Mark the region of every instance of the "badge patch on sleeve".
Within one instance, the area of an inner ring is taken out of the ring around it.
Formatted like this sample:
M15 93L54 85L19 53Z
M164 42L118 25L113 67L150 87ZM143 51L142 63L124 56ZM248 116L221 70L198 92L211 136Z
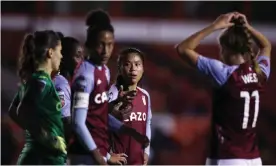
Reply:
M60 99L61 103L61 107L63 108L65 104L65 93L62 91L58 91L58 95Z
M258 63L261 64L262 64L266 67L268 67L268 64L267 60L263 59Z
M40 92L43 92L46 86L46 81L44 80L39 79L41 80L37 80L37 82L36 82L38 86Z

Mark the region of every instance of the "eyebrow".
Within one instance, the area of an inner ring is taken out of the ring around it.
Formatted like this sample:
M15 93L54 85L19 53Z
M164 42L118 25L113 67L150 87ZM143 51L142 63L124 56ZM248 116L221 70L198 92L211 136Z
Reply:
M132 61L127 60L124 62L132 62L137 63L138 62L142 62L142 60L138 60Z

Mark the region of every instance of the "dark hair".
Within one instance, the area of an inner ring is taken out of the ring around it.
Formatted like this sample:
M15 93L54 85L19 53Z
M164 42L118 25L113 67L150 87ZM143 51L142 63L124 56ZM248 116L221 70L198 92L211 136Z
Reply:
M66 77L69 75L71 77L73 74L75 68L75 64L74 63L73 58L76 54L76 50L79 45L81 45L79 41L76 39L72 37L64 37L62 38L61 39L62 47L62 51L61 52L63 56L62 61L61 59L60 70L60 74Z
M123 63L131 53L136 53L141 59L144 66L145 58L145 54L141 51L138 49L132 47L130 48L126 48L120 51L119 55L117 60L118 70L120 70L120 68ZM124 84L124 81L122 75L118 74L116 81L116 86L120 87L119 86Z
M21 81L26 81L37 68L39 64L43 63L46 60L48 51L49 51L49 48L55 49L56 45L57 46L60 39L57 33L51 30L46 30L44 31L37 31L33 33L25 35L25 37L23 41L20 53L18 67L18 74L21 79Z
M219 41L222 47L228 48L230 50L235 54L242 54L242 56L250 56L250 61L258 76L261 76L262 74L261 70L256 60L256 55L254 52L254 39L253 39L251 34L245 25L245 22L242 17L238 17L240 18L234 18L230 21L234 23L234 26L233 26L229 28L220 36Z
M94 46L96 42L98 35L101 31L109 31L113 33L114 33L114 29L112 25L111 24L110 18L108 13L100 9L96 10L93 10L88 13L86 20L86 24L88 27L87 32L87 36L85 44L86 47L90 47L92 45Z

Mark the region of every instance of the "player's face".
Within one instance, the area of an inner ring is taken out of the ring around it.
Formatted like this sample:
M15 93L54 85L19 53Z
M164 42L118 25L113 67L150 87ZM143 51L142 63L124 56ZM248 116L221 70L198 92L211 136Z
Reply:
M58 44L55 49L52 49L51 61L52 65L53 71L58 71L59 69L60 64L62 57L61 50L62 48L61 43L59 40Z
M74 64L77 64L84 59L84 51L82 46L81 45L77 45L75 49L75 52L73 58Z
M108 31L103 31L99 33L98 39L96 45L96 50L97 54L98 54L96 58L99 62L101 64L107 64L109 59L111 56L114 46L114 37L113 33L112 33Z
M124 79L127 83L131 85L136 84L139 82L142 76L144 71L143 64L141 57L136 53L130 53L122 63L120 70L120 72L122 75Z

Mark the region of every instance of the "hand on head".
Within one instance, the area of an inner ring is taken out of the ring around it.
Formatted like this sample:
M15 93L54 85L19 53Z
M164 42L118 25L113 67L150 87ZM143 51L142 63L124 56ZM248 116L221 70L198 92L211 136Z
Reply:
M232 12L224 14L223 14L218 17L212 24L215 30L217 30L227 28L232 26L236 24L233 23L233 19L237 19L241 17L244 21L246 26L248 25L248 20L247 22L246 16L238 12Z

